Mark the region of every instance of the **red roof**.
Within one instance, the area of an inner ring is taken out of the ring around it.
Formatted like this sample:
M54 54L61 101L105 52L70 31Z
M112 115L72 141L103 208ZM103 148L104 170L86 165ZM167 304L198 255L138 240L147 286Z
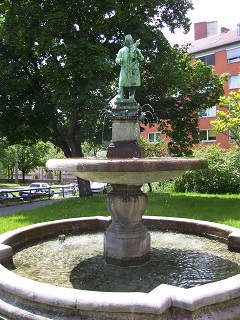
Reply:
M194 41L190 42L189 41L190 45L188 49L188 53L194 53L209 50L213 48L215 48L227 45L227 44L231 44L235 42L240 42L240 38L237 34L237 30L238 29L234 30L223 33L216 35L211 36Z

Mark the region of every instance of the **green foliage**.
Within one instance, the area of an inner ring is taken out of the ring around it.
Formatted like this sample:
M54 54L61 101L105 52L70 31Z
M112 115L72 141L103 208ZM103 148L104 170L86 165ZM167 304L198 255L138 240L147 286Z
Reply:
M230 92L228 97L222 96L220 99L220 107L224 108L226 110L217 110L218 116L219 117L215 120L211 121L211 125L213 126L213 129L224 134L225 134L232 139L240 146L240 90L239 88L238 92L233 92L235 91Z
M147 67L147 71L143 78L144 85L141 94L142 99L148 99L149 103L152 107L158 119L159 126L159 130L172 139L169 145L170 153L177 156L184 155L189 155L192 153L191 149L194 144L198 143L199 136L198 132L199 110L205 110L218 102L219 97L224 94L224 89L223 84L226 79L226 76L219 77L214 71L213 66L207 66L201 61L197 59L194 63L190 62L193 57L188 55L187 47L180 48L177 46L169 50L162 40L161 51L156 57L156 64Z
M56 147L52 144L48 142L46 143L48 147L48 148L46 156L46 162L48 159L59 158L64 158L64 154L62 150L60 148Z
M13 146L10 146L6 138L4 138L0 140L0 160L2 171L2 178L12 178L13 172L14 172L14 168L16 161L16 152Z
M144 153L146 157L156 157L169 156L168 144L167 143L165 140L159 140L155 142L152 142L147 139L145 139L142 137L140 137L140 143L143 147L144 149Z
M161 107L165 113L160 119L160 131L165 134L173 140L169 144L169 148L172 154L177 156L182 155L191 155L192 153L191 148L197 143L199 138L198 131L199 111L200 109L205 110L218 102L219 97L224 94L223 82L225 81L225 77L220 77L216 75L212 66L207 66L199 60L196 60L193 64L189 62L192 57L186 57L186 52L182 49L177 59L174 60L175 74L177 77L176 81L173 86L169 88L169 92L165 99L162 100Z
M35 145L16 145L14 146L16 153L18 164L18 168L22 171L23 177L23 183L25 179L25 175L33 170L39 166L44 166L46 162L46 155L50 148L49 144L47 144L43 142L39 142Z
M194 152L194 156L206 159L208 162L208 169L192 171L189 171L185 173L180 177L175 180L175 192L194 192L214 194L224 194L228 193L237 194L240 192L240 155L239 148L233 146L230 150L223 149L217 145L213 145L209 146L200 145Z
M87 141L86 141L82 144L82 148L85 156L91 157L95 157L104 158L106 157L107 150L110 143L110 141L103 141L100 147L95 145L94 144Z
M45 143L41 141L33 145L33 144L25 140L25 143L22 145L18 144L14 145L9 145L7 140L2 140L1 144L4 144L4 148L0 151L0 162L5 170L7 171L7 178L13 177L12 176L16 162L18 163L18 167L22 172L23 176L23 180L25 179L25 175L40 166L45 167L45 164L48 158L57 157L56 151L53 151L53 146L49 143Z

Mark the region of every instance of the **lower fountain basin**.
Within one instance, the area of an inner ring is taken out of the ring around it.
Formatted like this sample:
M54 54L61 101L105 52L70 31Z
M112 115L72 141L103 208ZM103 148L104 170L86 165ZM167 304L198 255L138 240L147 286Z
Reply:
M106 159L84 158L52 159L47 161L46 166L48 170L56 170L68 172L81 178L92 181L98 181L115 184L141 185L145 183L168 180L178 176L188 170L207 169L207 161L202 159L194 158L183 158L163 157L161 158L138 158L116 159Z
M74 289L59 287L34 281L17 275L0 265L0 318L12 319L34 319L39 320L54 319L63 320L71 318L72 320L79 319L166 319L215 319L222 320L239 318L240 302L240 275L216 282L187 289L161 284L149 293L137 292L100 292ZM98 217L89 218L69 219L43 223L22 228L0 235L0 262L11 261L13 252L17 248L29 243L45 238L63 233L82 232L104 229L110 225L110 218ZM146 227L164 230L171 230L193 234L215 239L225 243L232 250L240 252L240 230L226 225L194 220L157 217L144 217L143 221Z

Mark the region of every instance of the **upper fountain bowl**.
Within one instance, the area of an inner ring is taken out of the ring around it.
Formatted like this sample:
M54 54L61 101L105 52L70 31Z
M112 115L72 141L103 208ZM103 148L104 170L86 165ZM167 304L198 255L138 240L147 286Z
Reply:
M57 170L69 173L86 180L95 181L99 181L114 184L141 185L144 183L158 182L174 178L189 170L203 169L207 168L207 161L199 158L185 158L163 157L161 158L135 158L113 159L79 158L57 159L52 159L48 160L46 166L48 170Z

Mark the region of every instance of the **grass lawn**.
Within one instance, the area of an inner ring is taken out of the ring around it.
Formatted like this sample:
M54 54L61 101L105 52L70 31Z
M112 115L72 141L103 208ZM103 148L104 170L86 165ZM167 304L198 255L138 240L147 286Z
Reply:
M211 221L225 224L240 228L240 195L215 195L189 194L148 193L149 200L147 209L145 215L177 217ZM93 197L87 198L72 198L61 201L57 201L44 207L33 210L22 211L9 216L0 216L0 233L31 224L47 221L71 218L93 216L110 216L106 208L105 195L94 195Z

